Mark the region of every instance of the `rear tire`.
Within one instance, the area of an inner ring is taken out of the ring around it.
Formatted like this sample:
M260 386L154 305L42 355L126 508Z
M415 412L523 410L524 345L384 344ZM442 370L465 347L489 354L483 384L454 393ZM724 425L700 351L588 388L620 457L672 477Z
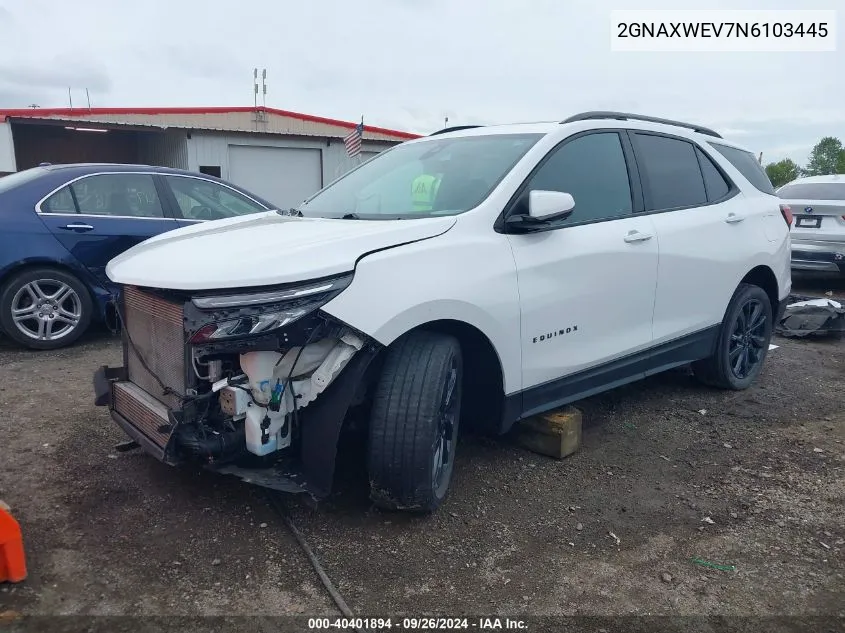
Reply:
M377 506L385 509L430 512L436 509L445 499L452 478L461 406L462 360L460 345L454 337L431 332L419 331L408 334L394 343L388 351L374 394L369 427L368 457L371 498Z
M49 267L40 267L26 270L13 276L0 290L0 326L9 337L22 345L33 349L44 350L57 349L72 344L88 329L93 311L91 297L86 286L73 275L60 269Z
M767 293L758 286L747 284L741 284L734 293L721 326L714 354L710 357L693 363L693 370L696 377L705 384L723 389L742 390L750 386L761 372L767 353L773 330L773 318L771 302Z

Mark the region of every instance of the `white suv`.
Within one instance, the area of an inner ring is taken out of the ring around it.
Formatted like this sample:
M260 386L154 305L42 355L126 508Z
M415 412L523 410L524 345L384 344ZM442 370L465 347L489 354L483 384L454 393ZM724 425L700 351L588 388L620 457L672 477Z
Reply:
M210 468L268 487L323 496L331 491L337 445L343 420L362 421L368 430L367 458L372 499L385 508L431 511L442 502L451 481L459 422L502 434L519 420L688 362L704 383L728 389L748 388L762 370L774 322L790 291L790 217L753 155L700 126L622 113L592 112L559 122L451 129L399 145L366 162L292 210L211 222L157 236L111 260L106 274L123 287L118 307L123 324L124 366L100 369L95 376L96 399L139 446L169 464L197 459Z

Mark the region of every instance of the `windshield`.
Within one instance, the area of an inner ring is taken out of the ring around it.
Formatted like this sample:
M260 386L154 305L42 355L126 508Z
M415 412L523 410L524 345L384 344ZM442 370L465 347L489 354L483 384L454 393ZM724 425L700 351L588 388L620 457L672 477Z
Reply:
M780 198L785 199L839 200L845 200L845 182L840 183L802 183L788 184L779 189L777 193Z
M44 169L40 167L37 167L18 172L12 173L6 176L0 177L0 194L13 188L35 179L45 173Z
M333 218L346 216L358 219L384 219L429 217L460 214L480 204L524 154L541 138L541 134L504 134L446 139L435 139L399 145L379 155L326 188L299 207L303 216Z

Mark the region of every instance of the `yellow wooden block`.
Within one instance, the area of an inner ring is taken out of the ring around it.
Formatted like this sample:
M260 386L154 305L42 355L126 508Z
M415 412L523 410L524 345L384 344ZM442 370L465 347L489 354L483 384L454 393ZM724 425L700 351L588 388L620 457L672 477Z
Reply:
M525 448L534 452L556 458L561 459L576 452L581 443L582 423L582 416L580 411L574 407L568 406L563 408L525 420L519 426L517 437L518 443Z

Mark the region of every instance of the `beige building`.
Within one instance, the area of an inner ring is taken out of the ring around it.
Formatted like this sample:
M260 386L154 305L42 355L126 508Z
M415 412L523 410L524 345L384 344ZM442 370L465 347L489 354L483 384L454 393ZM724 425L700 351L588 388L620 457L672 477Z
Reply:
M365 125L361 157L347 157L343 139L356 127L355 123L264 107L218 107L214 108L97 108L0 110L0 174L27 169L43 162L58 163L99 162L159 165L212 174L238 184L283 208L294 206L359 163L393 145L418 136L410 133Z

